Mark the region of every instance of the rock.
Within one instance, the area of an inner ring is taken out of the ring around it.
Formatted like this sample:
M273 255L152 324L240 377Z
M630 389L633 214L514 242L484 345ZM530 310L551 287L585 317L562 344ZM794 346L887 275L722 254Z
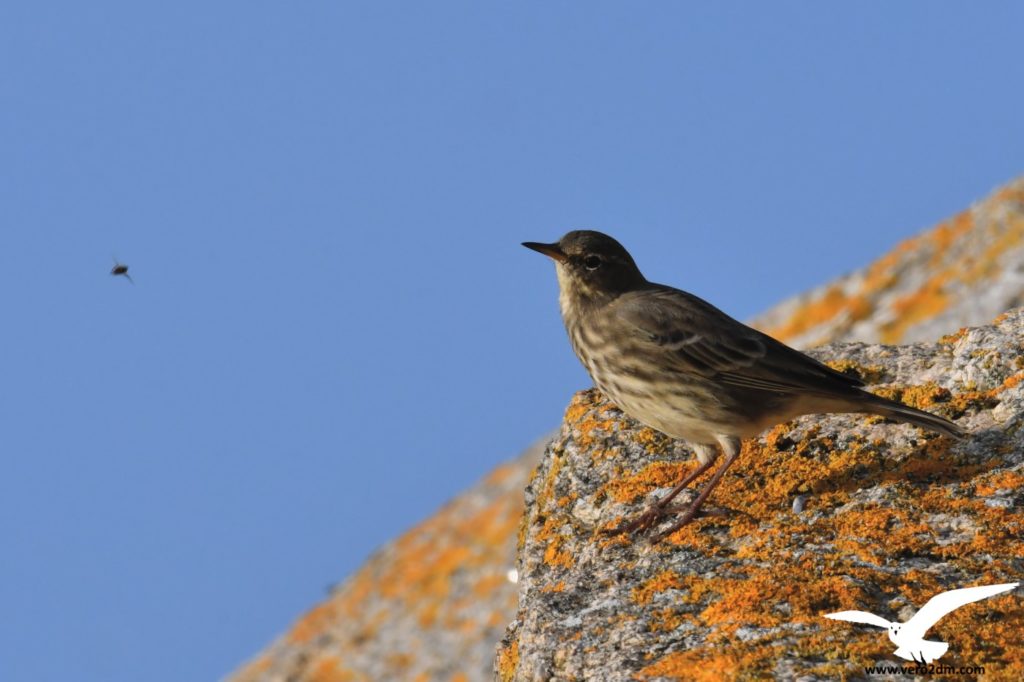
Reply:
M484 480L443 507L439 512L380 549L353 575L333 590L331 596L299 619L287 633L229 678L237 682L272 680L335 682L362 680L440 679L444 680L489 679L495 645L515 608L516 586L509 578L515 563L516 532L522 515L522 488L542 449L542 444L530 449L517 459L497 468Z
M694 462L668 438L628 418L594 390L579 392L568 406L561 432L549 445L528 487L518 565L519 607L498 651L494 668L500 680L561 680L726 679L738 676L825 679L860 675L877 660L894 661L893 648L883 630L824 619L825 613L856 608L894 619L945 589L1020 580L1024 562L1024 308L1001 316L994 325L964 331L935 343L899 347L840 343L815 350L815 357L870 380L872 390L946 416L971 430L961 443L876 417L860 415L809 416L778 426L744 444L742 455L709 500L730 513L703 517L654 546L643 538L601 535L667 491ZM951 644L942 664L982 665L999 679L1024 679L1024 589L961 608L940 621L929 634ZM798 494L809 494L804 513L793 514L790 501Z
M839 340L892 343L933 340L962 326L983 324L1004 311L1024 304L1024 178L1017 179L953 218L902 243L869 266L779 304L751 321L754 326L799 348Z

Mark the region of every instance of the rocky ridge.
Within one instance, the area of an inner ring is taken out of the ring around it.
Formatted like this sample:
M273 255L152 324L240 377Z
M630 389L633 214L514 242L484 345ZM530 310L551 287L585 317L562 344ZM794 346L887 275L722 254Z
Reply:
M522 493L530 470L521 462L537 459L544 446L539 443L515 461L499 466L477 485L452 500L435 514L377 552L354 574L333 590L330 597L300 618L286 634L229 678L237 682L278 680L318 682L348 682L354 680L464 680L489 678L495 646L516 607L516 591L508 576L515 563L515 536L523 510Z
M839 340L892 344L931 340L962 326L982 324L1009 309L1024 305L1024 177L1009 183L969 209L919 235L904 241L872 264L777 305L751 322L754 326L797 347L808 347Z
M1024 569L1024 308L1003 315L995 325L966 330L929 344L902 346L835 344L813 351L816 357L871 384L874 391L947 416L971 431L968 439L959 442L865 415L808 416L776 427L744 443L742 455L709 500L726 513L698 519L655 545L642 538L603 535L662 495L695 464L685 447L625 416L594 389L577 394L567 409L562 430L549 446L527 489L519 556L519 609L497 654L496 670L501 680L600 680L774 678L816 680L863 675L865 666L901 663L883 630L823 619L825 613L855 609L897 620L910 616L934 594L959 587L1017 581ZM1024 680L1024 589L959 609L942 620L929 634L951 644L941 663L957 666L983 665L992 679Z

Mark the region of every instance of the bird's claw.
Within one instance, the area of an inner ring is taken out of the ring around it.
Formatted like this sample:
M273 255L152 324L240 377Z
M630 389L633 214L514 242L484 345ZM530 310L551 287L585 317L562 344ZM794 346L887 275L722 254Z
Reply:
M638 533L643 533L654 527L663 517L669 513L669 509L665 506L656 505L652 506L631 521L625 522L613 528L604 530L603 533L610 535L614 535Z
M631 521L624 522L614 528L604 529L602 533L613 536L623 534L643 534L653 529L661 521L671 515L682 514L682 517L667 529L650 537L650 543L655 544L669 536L695 519L709 516L724 517L730 515L731 510L723 508L709 507L702 507L694 510L691 504L675 505L671 504L665 505L654 504Z
M682 518L668 528L652 536L649 540L651 544L656 544L663 540L685 526L699 515L702 515L699 509L690 508L685 511Z

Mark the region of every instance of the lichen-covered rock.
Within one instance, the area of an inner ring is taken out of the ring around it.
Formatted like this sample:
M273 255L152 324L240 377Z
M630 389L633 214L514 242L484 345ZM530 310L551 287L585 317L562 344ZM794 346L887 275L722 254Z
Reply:
M516 590L508 575L515 561L515 532L522 514L522 488L542 446L535 446L515 460L495 469L482 481L444 506L440 511L377 551L358 571L333 590L331 596L299 619L287 633L229 678L237 682L343 682L393 680L477 680L489 678L495 646L515 608Z
M928 341L961 326L981 324L1008 309L1024 304L1024 177L1011 182L962 213L902 243L870 265L784 302L753 319L752 325L799 348L840 340L891 343Z
M873 390L956 420L972 432L962 443L874 417L859 415L808 416L776 427L745 443L742 454L709 501L727 514L702 517L659 543L602 534L664 493L695 463L682 446L625 416L593 389L576 395L567 410L561 433L552 441L528 487L519 556L519 609L498 651L495 666L500 680L730 679L738 676L819 679L864 675L863 668L879 661L899 662L883 630L823 619L825 613L856 608L894 619L906 618L935 594L951 588L1020 580L1024 569L1024 309L1000 317L994 325L961 331L934 344L897 347L843 343L819 349L813 355L874 385ZM941 663L958 666L982 665L993 679L1024 680L1024 589L959 609L940 621L929 634L951 644ZM797 495L805 508L794 512Z

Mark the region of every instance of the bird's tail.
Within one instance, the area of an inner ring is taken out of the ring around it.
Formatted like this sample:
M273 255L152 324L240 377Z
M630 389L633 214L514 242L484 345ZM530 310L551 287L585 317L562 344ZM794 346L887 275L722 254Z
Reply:
M869 393L871 397L860 411L884 416L902 422L910 423L925 429L958 439L964 438L967 433L962 427L940 416L927 412Z

